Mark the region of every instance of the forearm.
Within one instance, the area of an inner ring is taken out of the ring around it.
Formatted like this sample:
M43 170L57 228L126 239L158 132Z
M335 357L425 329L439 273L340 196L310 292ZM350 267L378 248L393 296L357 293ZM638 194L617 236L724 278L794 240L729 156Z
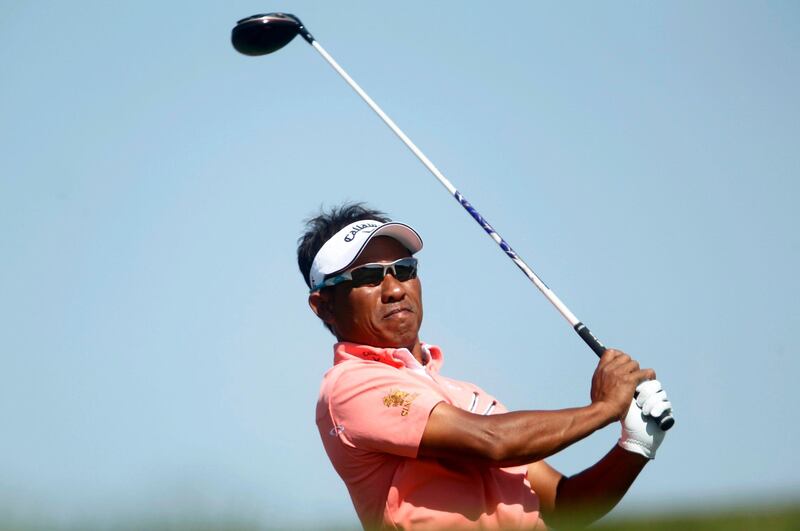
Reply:
M525 411L486 416L475 415L443 403L434 408L425 431L420 448L420 457L451 458L457 457L482 460L492 466L509 466L525 464L545 458L582 439L613 421L613 413L602 404L596 403L589 406L552 411Z
M573 476L562 478L557 487L554 510L551 516L554 521L564 522L574 525L586 525L602 517L617 505L649 460L641 455L629 452L616 445L601 460L591 467Z
M494 459L505 466L525 464L551 456L614 421L600 404L590 406L551 411L532 411L516 412L494 417L494 424L491 436L498 442Z

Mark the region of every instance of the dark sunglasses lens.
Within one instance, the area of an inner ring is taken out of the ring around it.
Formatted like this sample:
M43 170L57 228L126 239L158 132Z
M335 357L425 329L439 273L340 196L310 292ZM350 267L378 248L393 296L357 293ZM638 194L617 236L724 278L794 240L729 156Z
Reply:
M383 267L375 265L376 266L366 266L355 269L351 273L353 285L358 286L376 284L380 283L383 279Z
M395 266L396 276L397 280L404 281L416 278L416 273L417 269L415 264L413 265L404 265L398 264Z

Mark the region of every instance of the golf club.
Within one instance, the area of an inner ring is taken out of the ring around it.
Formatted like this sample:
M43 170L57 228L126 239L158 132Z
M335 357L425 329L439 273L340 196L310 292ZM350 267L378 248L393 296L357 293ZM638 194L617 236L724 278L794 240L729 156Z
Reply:
M600 357L606 348L519 256L511 247L407 136L394 122L319 44L296 16L283 13L270 13L251 16L238 21L232 32L231 38L234 48L245 55L256 56L272 53L287 45L298 34L320 53L323 57L350 86L403 142L497 244L534 284L568 322L588 346ZM674 419L669 409L658 418L659 425L664 432L673 426Z

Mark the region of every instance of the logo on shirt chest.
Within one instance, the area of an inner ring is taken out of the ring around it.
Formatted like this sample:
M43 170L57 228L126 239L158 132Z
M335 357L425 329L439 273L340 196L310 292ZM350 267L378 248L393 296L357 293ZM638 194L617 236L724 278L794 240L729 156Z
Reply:
M407 416L409 412L412 402L420 395L417 393L410 393L399 390L392 389L383 399L383 403L387 408L392 407L401 407L401 416Z

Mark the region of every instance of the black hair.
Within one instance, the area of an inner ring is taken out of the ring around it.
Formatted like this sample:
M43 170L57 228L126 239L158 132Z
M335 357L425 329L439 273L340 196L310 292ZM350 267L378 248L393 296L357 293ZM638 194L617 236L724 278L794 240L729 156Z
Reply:
M345 203L339 206L332 207L327 211L321 209L319 214L305 220L305 230L303 234L298 240L297 255L298 265L304 280L310 289L309 274L314 258L324 243L340 230L346 226L356 221L371 219L381 222L387 222L391 221L384 212L373 209L360 202L354 203Z

